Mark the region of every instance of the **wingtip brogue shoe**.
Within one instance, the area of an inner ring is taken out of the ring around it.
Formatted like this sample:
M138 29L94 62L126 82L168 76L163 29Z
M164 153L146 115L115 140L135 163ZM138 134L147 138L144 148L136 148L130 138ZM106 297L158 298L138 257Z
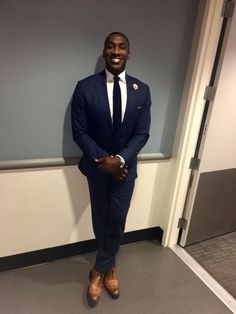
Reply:
M106 289L112 298L116 299L120 296L120 292L118 278L117 274L116 269L115 267L111 267L106 273L104 277L104 285Z
M88 288L87 293L88 302L90 306L95 306L99 301L101 297L103 285L104 278L104 274L100 273L94 268L93 267L89 274L90 284Z

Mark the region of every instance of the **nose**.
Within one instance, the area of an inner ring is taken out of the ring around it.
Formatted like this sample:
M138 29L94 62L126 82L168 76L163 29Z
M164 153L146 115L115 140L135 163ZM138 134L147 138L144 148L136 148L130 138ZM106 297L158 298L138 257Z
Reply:
M114 54L118 54L119 52L119 46L114 46L113 52Z

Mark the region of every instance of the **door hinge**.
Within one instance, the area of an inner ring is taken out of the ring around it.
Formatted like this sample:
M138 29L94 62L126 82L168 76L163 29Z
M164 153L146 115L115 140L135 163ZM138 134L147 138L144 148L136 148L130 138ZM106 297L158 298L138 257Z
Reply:
M233 16L234 6L234 2L230 0L231 1L225 0L223 4L222 12L221 15L225 18L231 18Z
M182 229L186 229L187 225L187 220L184 218L179 218L178 224L178 228Z
M190 163L189 169L196 170L200 169L199 168L200 163L200 159L196 157L192 157Z
M216 91L216 87L212 86L206 86L204 96L204 100L213 101L215 96Z

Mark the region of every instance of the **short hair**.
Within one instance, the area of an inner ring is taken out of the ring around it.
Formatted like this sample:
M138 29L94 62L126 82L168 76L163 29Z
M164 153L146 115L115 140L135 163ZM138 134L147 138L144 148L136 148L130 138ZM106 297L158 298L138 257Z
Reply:
M123 37L124 37L128 44L128 48L130 51L130 43L128 38L124 33L120 32L113 32L109 34L108 34L106 38L105 37L104 46L105 46L107 41L108 41L111 36L115 35L119 35Z

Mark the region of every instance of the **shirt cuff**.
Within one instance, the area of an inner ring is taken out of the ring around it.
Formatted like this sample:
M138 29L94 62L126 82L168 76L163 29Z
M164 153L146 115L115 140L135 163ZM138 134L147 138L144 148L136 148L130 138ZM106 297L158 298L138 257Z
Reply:
M120 159L120 168L123 168L125 165L125 161L122 156L118 155L114 155Z

